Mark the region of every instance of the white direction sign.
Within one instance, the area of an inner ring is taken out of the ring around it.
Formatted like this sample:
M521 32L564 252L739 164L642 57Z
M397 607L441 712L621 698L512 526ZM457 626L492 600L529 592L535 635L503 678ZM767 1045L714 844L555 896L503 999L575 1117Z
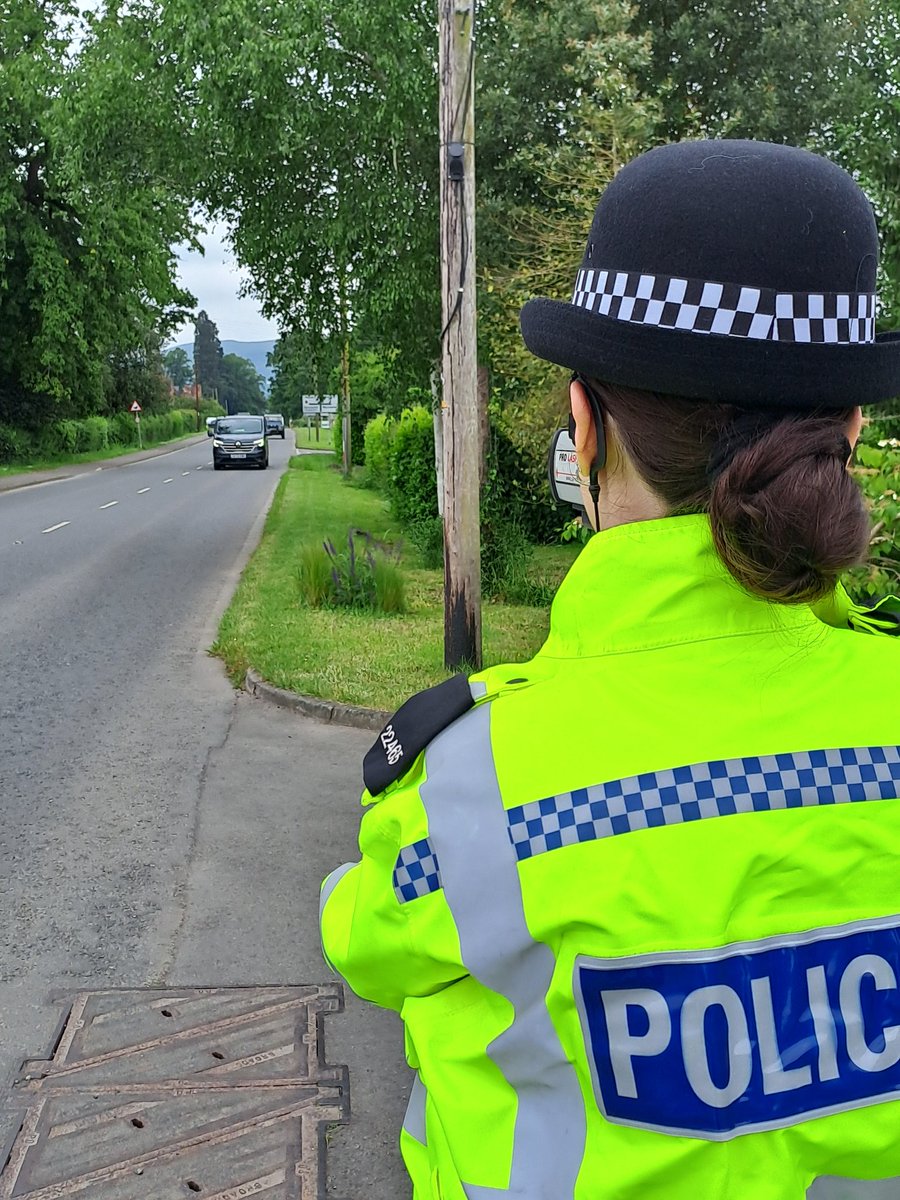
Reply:
M332 395L318 396L314 395L302 395L302 416L336 415L338 411L338 395Z

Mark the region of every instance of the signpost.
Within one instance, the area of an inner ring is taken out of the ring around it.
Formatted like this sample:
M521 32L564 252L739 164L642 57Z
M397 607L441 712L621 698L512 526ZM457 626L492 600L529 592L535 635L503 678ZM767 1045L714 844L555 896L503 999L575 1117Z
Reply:
M142 449L142 437L140 421L140 415L142 408L139 403L135 400L130 407L129 411L134 414L137 427L139 442L139 449Z
M339 399L337 395L327 395L323 396L311 395L302 395L302 415L308 418L313 417L318 417L316 428L316 439L318 443L320 436L321 419L323 415L332 416L337 416L339 408Z

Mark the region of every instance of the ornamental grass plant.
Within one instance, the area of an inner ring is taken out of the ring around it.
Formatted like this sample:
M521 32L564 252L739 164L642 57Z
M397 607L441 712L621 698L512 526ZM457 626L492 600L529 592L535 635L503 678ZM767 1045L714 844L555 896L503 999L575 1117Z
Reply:
M400 564L403 547L378 540L366 531L352 529L348 531L346 548L337 548L330 536L319 545L307 545L301 548L298 570L298 581L302 598L308 606L345 608L393 614L406 612L405 586Z

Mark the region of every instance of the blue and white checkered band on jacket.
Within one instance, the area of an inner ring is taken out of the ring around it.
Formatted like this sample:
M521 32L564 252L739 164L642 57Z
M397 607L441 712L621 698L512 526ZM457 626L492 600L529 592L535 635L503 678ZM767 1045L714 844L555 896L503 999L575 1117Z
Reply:
M601 840L648 829L746 813L895 799L900 798L900 746L825 749L697 763L604 782L521 804L507 810L508 837L518 862L572 845ZM394 890L400 904L416 900L442 889L441 871L436 850L428 836L400 849L393 873Z
M741 285L610 270L581 269L577 277L573 303L596 314L631 323L756 340L843 345L874 342L875 336L876 293L791 293Z

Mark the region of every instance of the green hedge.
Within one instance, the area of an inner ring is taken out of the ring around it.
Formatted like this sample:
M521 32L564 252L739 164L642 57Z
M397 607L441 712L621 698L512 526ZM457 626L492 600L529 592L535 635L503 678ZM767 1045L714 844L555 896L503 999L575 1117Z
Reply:
M401 524L408 527L438 515L434 446L434 434L432 414L421 405L403 411L400 418L386 434L388 464L388 495L394 515Z
M438 514L432 413L426 408L421 405L404 411L398 421L381 415L369 422L365 430L366 482L387 495L393 514L419 549L425 566L438 569L443 563L442 523ZM499 428L492 428L486 476L481 499L482 584L485 596L504 596L512 602L528 602L527 568L531 557L531 537L545 533L549 519L543 514L531 514L529 507L535 503L550 511L550 520L557 520L548 496L534 501L517 450Z
M364 481L366 485L378 491L386 493L390 483L391 455L394 432L397 423L384 414L380 414L367 423L364 433L364 456L365 470Z
M26 463L34 459L57 459L79 454L102 452L110 448L136 446L139 440L137 424L129 412L119 412L110 417L96 415L82 419L64 419L49 424L35 436L13 427L0 425L0 464ZM196 411L188 409L146 415L141 422L141 435L144 446L174 439L196 431L197 419Z

